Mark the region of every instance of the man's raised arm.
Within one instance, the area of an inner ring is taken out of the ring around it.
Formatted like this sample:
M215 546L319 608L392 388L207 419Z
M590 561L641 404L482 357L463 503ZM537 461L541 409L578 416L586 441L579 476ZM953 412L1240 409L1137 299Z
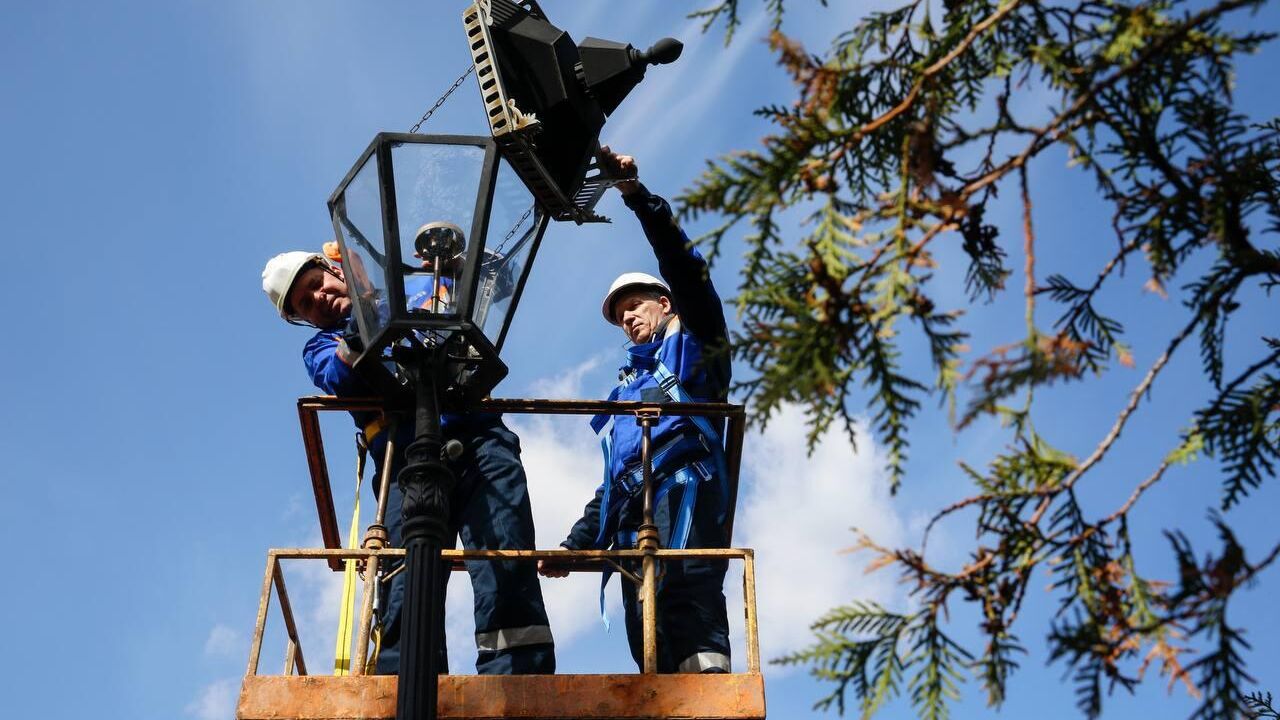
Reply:
M673 303L682 323L696 336L708 345L715 345L728 340L722 302L712 283L707 263L677 222L669 204L665 199L649 191L639 180L634 157L616 154L604 146L601 157L615 174L637 177L617 185L626 204L636 215L658 261L659 273L669 285Z

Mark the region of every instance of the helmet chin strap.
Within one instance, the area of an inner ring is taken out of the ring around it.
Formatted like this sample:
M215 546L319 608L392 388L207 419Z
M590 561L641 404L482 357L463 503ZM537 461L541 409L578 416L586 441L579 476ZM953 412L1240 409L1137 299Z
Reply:
M327 263L322 266L322 270L336 278L344 284L344 287L346 284L345 277L341 271L342 270L331 263Z

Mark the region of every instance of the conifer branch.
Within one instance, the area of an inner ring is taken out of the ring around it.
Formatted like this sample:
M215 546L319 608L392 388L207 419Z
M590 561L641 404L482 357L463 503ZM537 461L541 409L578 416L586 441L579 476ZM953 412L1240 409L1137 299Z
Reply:
M992 706L1001 704L1023 650L1018 637L1036 570L1048 571L1057 608L1048 636L1049 658L1068 667L1083 715L1098 715L1110 691L1135 687L1149 667L1200 700L1199 716L1226 719L1243 707L1246 643L1225 612L1234 593L1280 556L1280 546L1251 565L1223 517L1214 516L1222 547L1202 563L1177 527L1168 536L1180 573L1173 584L1143 575L1128 531L1143 496L1175 475L1169 470L1210 455L1223 464L1223 509L1242 502L1280 466L1280 341L1238 360L1235 316L1250 291L1280 286L1280 255L1269 243L1280 230L1280 123L1252 123L1231 105L1233 58L1263 47L1272 34L1224 29L1225 20L1262 0L1223 0L1190 8L1187 0L1075 0L1059 5L999 0L945 1L940 22L922 0L867 15L820 56L780 32L781 2L767 0L776 20L769 44L797 88L794 102L769 104L758 112L776 128L758 148L715 160L680 199L682 218L712 213L722 216L706 240L713 256L734 233L744 234L746 265L737 299L744 327L733 339L735 357L755 373L740 384L762 422L788 402L804 407L811 447L832 423L842 421L851 441L859 408L868 408L874 437L887 452L891 488L908 472L909 429L926 395L950 406L958 433L983 416L1000 419L1012 441L984 465L959 469L975 490L932 515L918 551L858 542L872 557L868 568L895 567L917 602L909 614L854 603L840 610L844 619L867 616L866 625L821 624L813 647L789 657L835 688L818 706L844 711L846 693L866 715L905 693L920 717L943 718L958 689L957 667L972 670ZM1135 353L1101 289L1119 284L1136 257L1147 265L1145 291L1175 296L1185 317L1141 378L1126 394L1109 429L1082 461L1055 446L1034 424L1054 395L1037 389L1057 383L1084 383L1118 365L1132 367ZM1081 479L1115 451L1175 354L1194 333L1208 390L1173 449L1110 513L1090 513L1077 495ZM1037 251L1031 167L1059 147L1094 180L1117 241L1090 280L1078 286ZM970 304L1003 302L1006 297L1023 304L1026 337L997 339L970 359L964 313ZM1015 171L1021 208L1024 282L1020 292L1006 293L1006 251L1015 246L990 219ZM974 542L958 568L942 567L924 555L934 524L973 508ZM965 302L942 306L954 294L934 277L942 243L957 236L963 253ZM970 649L941 635L951 599L978 611L980 640ZM797 207L815 208L801 237L781 220ZM1054 93L1058 99L1037 115L1024 100L1032 90ZM1052 333L1036 327L1045 303L1062 305ZM737 1L725 0L708 17L736 26ZM1229 381L1228 357L1246 370ZM929 351L910 353L920 339Z

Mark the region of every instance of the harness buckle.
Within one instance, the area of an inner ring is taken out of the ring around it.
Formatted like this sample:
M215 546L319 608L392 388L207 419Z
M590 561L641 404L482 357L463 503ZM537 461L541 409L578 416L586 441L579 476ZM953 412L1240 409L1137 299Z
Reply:
M632 497L639 491L642 486L642 482L632 482L632 473L623 473L615 481L619 487L628 497Z
M707 469L704 463L700 461L695 461L689 465L699 477L700 475L700 481L707 481L712 478L712 474L709 469Z
M672 390L679 385L679 379L673 374L665 374L658 380L658 384L665 394L670 395Z

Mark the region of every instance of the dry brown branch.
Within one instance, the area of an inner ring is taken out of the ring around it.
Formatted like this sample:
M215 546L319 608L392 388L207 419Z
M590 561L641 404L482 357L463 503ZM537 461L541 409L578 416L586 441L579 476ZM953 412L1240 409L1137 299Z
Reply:
M1153 364L1141 382L1132 392L1126 405L1117 418L1111 429L1089 457L1073 470L1062 483L1062 488L1070 488L1105 455L1118 438L1126 423L1137 407L1143 396L1147 393L1155 379L1178 347L1200 322L1200 318L1196 315L1170 342L1163 353Z
M867 123L851 135L850 142L857 143L861 137L878 129L904 112L914 103L926 80L942 70L969 48L976 39L1020 4L1022 0L1011 0L986 18L975 25L956 47L923 71L907 95L899 104L883 114Z
M1042 500L1026 523L1029 527L1037 525L1056 495L1063 490L1071 488L1079 478L1101 459L1115 442L1132 414L1158 374L1167 363L1172 354L1199 323L1199 317L1194 318L1176 335L1139 384L1131 393L1128 402L1107 434L1090 455L1067 476L1061 484L1050 487L1015 493L983 494L969 497L951 504L934 515L926 526L924 533L925 543L932 527L943 518L959 510L972 505L999 499L1042 497Z
M1047 124L1035 132L1035 136L1023 151L979 178L966 184L960 191L961 196L967 198L977 191L1001 179L1011 171L1024 166L1027 161L1043 150L1057 143L1064 135L1077 129L1086 123L1087 118L1076 116L1093 104L1095 98L1141 67L1150 59L1163 52L1169 44L1182 39L1185 34L1213 18L1249 4L1251 0L1230 0L1200 12L1186 23L1179 26L1178 31L1162 37L1147 46L1134 60L1080 94L1067 110L1060 113Z
M1153 473L1136 486L1125 503L1112 513L1095 524L1089 526L1082 532L1066 541L1066 545L1077 545L1090 537L1105 526L1125 516L1143 494L1160 480L1171 464L1167 457ZM1044 537L1044 542L1048 544L1065 534L1066 530L1064 529Z
M1128 513L1143 494L1151 487L1160 481L1163 475L1170 465L1170 460L1166 458L1161 463L1156 470L1136 487L1122 506L1099 522L1099 526L1110 524Z
M1029 191L1027 172L1024 165L1019 170L1021 197L1023 212L1024 251L1025 257L1024 271L1025 275L1024 290L1026 306L1026 319L1029 337L1035 334L1034 319L1035 297L1035 264L1034 235L1032 221L1032 203Z

